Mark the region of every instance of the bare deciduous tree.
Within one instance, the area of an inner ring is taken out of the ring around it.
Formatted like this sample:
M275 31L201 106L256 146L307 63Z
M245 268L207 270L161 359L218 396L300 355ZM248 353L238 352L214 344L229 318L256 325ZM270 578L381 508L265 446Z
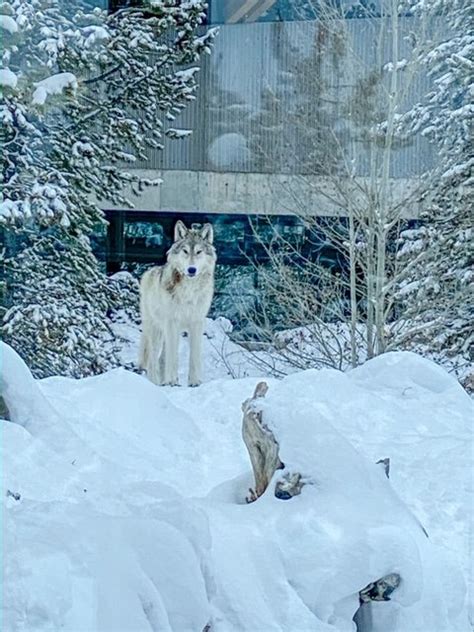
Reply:
M295 241L275 230L273 242L265 246L270 265L259 271L264 289L262 302L255 317L260 333L280 350L284 361L298 367L325 365L341 368L348 365L355 366L361 361L397 347L391 324L396 315L396 283L403 270L395 248L399 234L409 220L418 217L419 202L435 178L435 169L429 172L430 152L418 137L401 135L398 123L401 116L425 89L426 77L415 50L412 32L415 26L418 39L434 36L434 27L419 17L406 17L396 0L382 1L378 14L366 15L364 28L347 19L342 9L329 2L315 4L316 23L311 51L297 72L298 86L304 71L305 89L298 93L293 110L286 113L283 133L280 125L275 126L276 133L300 140L292 162L294 175L278 182L281 210L300 216L304 229L304 240ZM281 333L275 337L275 331L297 327L303 326L287 344ZM328 267L316 251L324 252L329 247L334 266ZM271 303L279 305L280 320L268 312ZM424 170L407 163L425 161ZM279 142L289 152L294 143ZM359 46L363 35L364 47Z

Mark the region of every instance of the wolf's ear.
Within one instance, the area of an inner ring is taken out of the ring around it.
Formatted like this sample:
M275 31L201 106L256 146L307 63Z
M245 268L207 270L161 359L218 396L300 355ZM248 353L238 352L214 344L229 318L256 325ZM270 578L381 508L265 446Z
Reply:
M188 232L186 227L182 221L178 220L175 225L174 232L174 240L175 242L181 240L185 238Z
M212 225L210 223L206 223L203 227L201 231L201 238L207 241L211 244L213 243L214 234Z

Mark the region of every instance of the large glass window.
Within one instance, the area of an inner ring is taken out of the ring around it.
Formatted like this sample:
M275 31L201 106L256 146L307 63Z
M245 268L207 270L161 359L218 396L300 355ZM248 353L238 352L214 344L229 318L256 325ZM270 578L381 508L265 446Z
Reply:
M268 21L288 21L314 19L317 17L317 8L318 0L209 0L209 14L210 22L214 24L239 23L245 22Z

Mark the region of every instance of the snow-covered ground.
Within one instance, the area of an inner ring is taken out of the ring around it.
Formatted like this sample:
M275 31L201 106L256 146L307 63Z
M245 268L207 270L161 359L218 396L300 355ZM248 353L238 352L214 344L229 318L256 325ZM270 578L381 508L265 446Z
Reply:
M472 584L473 433L472 402L456 381L433 363L411 353L386 354L347 374L332 370L298 372L281 380L267 379L270 389L263 405L264 418L280 442L280 455L288 471L300 471L305 482L301 495L286 501L274 497L274 481L259 500L247 505L244 499L253 483L250 461L241 437L242 402L251 395L258 380L244 352L225 337L226 320L208 321L205 345L205 383L199 388L156 387L140 375L123 368L80 381L58 377L35 381L16 353L4 344L1 353L1 392L9 408L11 421L2 421L3 548L4 554L3 629L9 632L70 631L93 632L148 631L201 632L209 622L211 632L295 632L356 630L352 618L359 605L358 592L370 582L394 571L403 578L391 601L372 603L360 621L360 632L470 632L467 586ZM124 341L123 362L132 363L136 353L136 331L121 324ZM375 461L391 458L390 481ZM185 373L186 339L182 339L182 378Z

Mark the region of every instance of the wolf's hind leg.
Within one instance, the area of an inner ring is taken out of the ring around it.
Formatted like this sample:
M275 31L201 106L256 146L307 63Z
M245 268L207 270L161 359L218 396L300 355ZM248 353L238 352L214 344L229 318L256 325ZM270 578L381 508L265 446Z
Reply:
M162 383L161 368L161 357L163 352L164 342L163 336L161 332L155 329L153 333L149 361L148 378L154 383L158 385Z
M148 326L144 327L140 344L140 366L145 369L149 380L156 384L160 384L159 365L159 361L163 346L163 336L161 331L157 328L148 324Z

